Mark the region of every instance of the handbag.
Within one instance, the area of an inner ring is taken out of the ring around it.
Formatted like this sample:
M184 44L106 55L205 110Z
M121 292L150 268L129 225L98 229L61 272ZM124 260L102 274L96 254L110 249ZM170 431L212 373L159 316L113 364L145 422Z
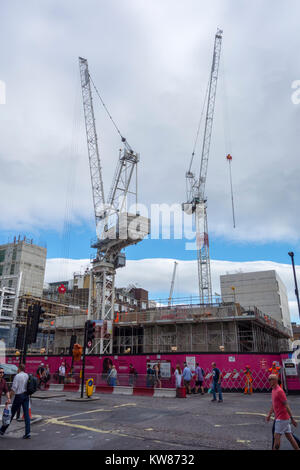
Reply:
M8 426L10 424L11 420L11 405L6 404L5 409L4 407L2 418L2 422L3 426Z

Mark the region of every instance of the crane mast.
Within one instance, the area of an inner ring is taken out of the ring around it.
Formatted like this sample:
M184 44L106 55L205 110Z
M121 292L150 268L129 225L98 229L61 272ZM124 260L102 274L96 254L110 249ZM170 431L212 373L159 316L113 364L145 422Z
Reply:
M135 213L128 213L127 198L129 194L133 195L137 204L137 177L136 181L136 187L130 190L130 184L140 156L132 150L124 137L120 134L124 147L120 152L116 169L107 201L105 201L104 194L101 164L99 152L93 105L91 86L92 81L89 72L87 59L79 57L79 62L83 103L87 141L96 226L97 239L90 245L97 250L96 258L92 262L90 289L92 289L89 298L89 319L102 320L101 337L99 343L99 354L112 354L113 344L113 328L115 300L115 281L116 269L125 266L125 254L120 252L127 246L138 243L150 232L150 220ZM94 295L94 279L96 286Z
M192 160L188 172L186 173L187 193L187 203L183 204L183 209L187 212L191 214L195 213L196 241L197 257L198 279L198 283L200 303L212 303L212 297L211 274L210 266L209 245L207 217L207 209L205 193L205 188L210 147L214 114L218 75L223 31L218 29L215 37L212 63L209 84L206 115L199 176L197 179L195 175L191 170L191 167L194 155L192 156Z
M92 189L96 226L103 216L103 210L105 203L104 191L101 168L95 120L92 96L90 79L87 60L83 58L79 58L80 73L85 121L86 132L87 138L88 152Z

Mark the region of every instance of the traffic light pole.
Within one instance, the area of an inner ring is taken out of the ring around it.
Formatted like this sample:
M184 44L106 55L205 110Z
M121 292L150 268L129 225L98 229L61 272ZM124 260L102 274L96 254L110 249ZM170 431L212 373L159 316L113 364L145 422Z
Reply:
M82 368L81 387L81 398L83 398L84 386L85 367L85 359L87 343L87 322L85 323L84 336L84 340L83 353Z
M26 360L28 344L28 337L30 329L31 322L31 318L32 312L31 307L29 307L27 315L27 320L24 334L24 338L22 350L19 361L19 365L22 364L26 365Z
M298 306L299 318L300 316L300 308L299 293L298 289L296 273L295 269L294 260L294 254L293 252L289 252L288 254L291 258L292 262L293 273L294 275L295 289L295 293L297 301Z

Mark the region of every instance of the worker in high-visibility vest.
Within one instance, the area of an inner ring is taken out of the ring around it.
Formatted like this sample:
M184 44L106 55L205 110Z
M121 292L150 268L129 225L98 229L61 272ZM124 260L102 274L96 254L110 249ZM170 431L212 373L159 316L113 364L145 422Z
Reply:
M281 367L276 365L278 364L274 361L272 364L272 367L268 369L270 373L270 374L274 374L277 375L278 379L278 384L282 389L281 377L280 375Z
M252 387L253 379L251 369L249 365L247 365L244 370L245 378L245 385L244 394L248 394L246 393L252 394L253 392L253 385Z

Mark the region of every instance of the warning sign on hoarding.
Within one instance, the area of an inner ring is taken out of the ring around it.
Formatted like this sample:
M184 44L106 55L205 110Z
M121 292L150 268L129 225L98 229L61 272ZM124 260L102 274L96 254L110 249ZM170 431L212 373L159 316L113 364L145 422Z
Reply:
M152 369L154 365L160 364L160 368L161 378L170 378L171 376L171 364L168 360L168 362L152 361L151 361L147 361L147 368L149 364Z
M195 357L186 357L186 362L188 367L193 371L195 370L196 366L196 361Z

